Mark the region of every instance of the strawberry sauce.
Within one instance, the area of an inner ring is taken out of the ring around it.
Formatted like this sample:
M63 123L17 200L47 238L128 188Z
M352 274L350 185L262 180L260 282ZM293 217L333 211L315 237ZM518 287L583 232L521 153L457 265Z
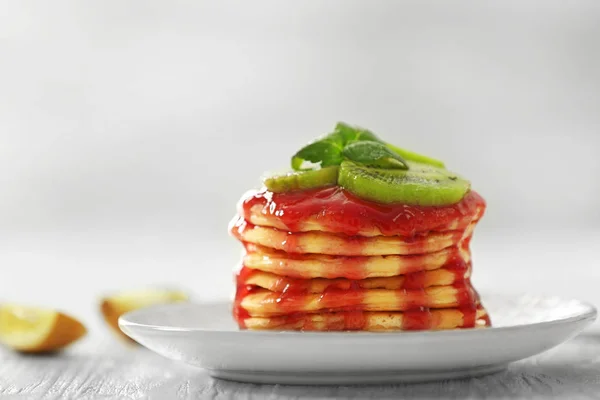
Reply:
M284 193L275 193L265 190L251 192L242 199L240 206L240 214L248 221L252 208L258 204L262 214L279 220L292 232L299 232L303 223L309 218L313 218L322 226L324 231L354 236L363 231L379 230L382 235L390 236L395 235L412 236L419 232L438 231L446 230L450 224L459 222L458 229L466 227L476 216L480 217L486 206L484 199L474 191L469 192L459 203L446 206L417 206L402 204L381 204L361 199L340 187L337 186L304 191Z

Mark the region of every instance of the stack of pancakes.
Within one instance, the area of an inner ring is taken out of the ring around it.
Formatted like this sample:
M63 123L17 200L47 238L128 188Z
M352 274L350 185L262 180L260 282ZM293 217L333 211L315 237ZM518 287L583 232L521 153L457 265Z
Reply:
M369 331L430 330L482 327L490 324L487 314L470 282L471 260L469 245L474 226L484 213L486 203L475 192L471 192L458 204L451 207L423 208L398 205L381 211L381 207L357 200L340 188L333 188L304 195L321 199L321 206L310 200L262 191L247 193L240 202L239 213L230 224L230 231L245 247L242 266L237 273L237 288L233 314L241 328L260 330L303 330L326 331L356 330ZM311 208L301 207L303 201L311 201Z

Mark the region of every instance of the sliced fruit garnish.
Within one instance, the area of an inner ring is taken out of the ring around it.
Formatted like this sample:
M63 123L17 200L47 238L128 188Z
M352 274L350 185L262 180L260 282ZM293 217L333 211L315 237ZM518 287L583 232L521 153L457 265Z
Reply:
M327 167L315 170L300 171L296 171L281 175L278 175L267 177L264 181L265 186L271 191L276 193L310 189L336 185L337 183L339 167L336 166L332 167Z
M442 161L395 146L384 141L367 129L339 122L333 132L317 139L302 148L293 156L291 161L293 172L267 177L263 182L270 191L278 193L337 185L344 187L359 197L381 203L400 203L420 205L445 205L457 203L470 189L470 182L447 170Z
M74 318L55 310L10 304L0 305L0 342L5 345L20 352L33 353L40 353L57 351L72 343L85 335L87 331L83 324Z
M128 312L155 305L187 301L189 298L187 294L179 290L152 288L150 289L144 289L119 292L101 299L101 312L105 320L115 333L124 338L132 340L121 331L118 325L118 320L120 316Z
M430 165L408 162L409 170L372 168L363 166L349 161L344 161L341 165L338 178L338 185L346 189L361 198L380 203L400 203L424 206L438 206L458 203L470 189L470 182L445 169L434 167Z

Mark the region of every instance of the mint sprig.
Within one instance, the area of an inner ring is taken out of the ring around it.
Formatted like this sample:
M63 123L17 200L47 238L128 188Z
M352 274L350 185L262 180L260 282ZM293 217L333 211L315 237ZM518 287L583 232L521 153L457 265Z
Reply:
M358 127L354 127L343 122L339 122L335 128L334 132L328 136L333 136L337 138L338 141L341 140L341 142L344 146L354 142L361 141L368 141L383 142L376 135L369 131L365 129Z
M408 169L408 165L402 156L390 149L387 144L370 131L340 122L336 126L333 132L316 140L304 147L292 157L292 169L297 170L313 169L315 163L321 167L340 165L345 158L368 166L384 168L397 168Z
M333 134L309 144L295 154L292 159L292 167L294 170L313 169L305 167L305 162L309 162L315 164L320 164L320 167L332 166L341 164L342 158L341 154L343 149L343 146L337 137L332 137Z

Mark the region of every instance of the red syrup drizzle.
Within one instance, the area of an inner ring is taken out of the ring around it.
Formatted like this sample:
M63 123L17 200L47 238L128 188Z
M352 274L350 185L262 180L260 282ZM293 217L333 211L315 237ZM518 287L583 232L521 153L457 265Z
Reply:
M288 253L301 253L303 252L299 245L298 244L298 236L294 235L292 232L288 232L285 240L282 244L283 246L283 250Z
M452 285L457 291L456 295L459 306L456 308L462 313L462 324L458 327L463 328L471 328L475 327L479 299L477 293L473 288L469 278L464 277L466 270L470 267L470 263L466 263L461 257L454 257L444 268L451 270L455 273L456 279ZM431 308L424 307L416 307L413 309L404 311L403 326L403 330L426 330L430 329L436 325L436 321L433 320L434 315Z
M395 235L412 236L420 232L447 230L447 226L457 221L463 221L457 229L464 229L479 212L487 206L484 199L474 191L469 192L458 204L443 206L417 206L402 204L381 204L360 199L342 188L336 186L298 192L282 193L275 193L265 190L249 194L242 199L240 209L242 216L248 219L251 214L250 210L256 205L260 205L263 214L278 218L290 231L297 232L302 223L309 217L314 217L329 232L341 233L351 236L377 228L383 235L390 236Z
M341 290L335 288L327 288L321 295L319 301L323 306L319 313L334 312L342 320L326 323L325 329L340 330L362 330L366 325L366 317L362 309L365 293L358 281L352 280L349 288ZM424 284L423 271L406 275L405 283L410 289L405 288L398 291L411 295L409 308L403 311L403 330L427 330L437 325L430 308L418 306L427 302L426 293L423 289ZM303 306L305 300L303 296L307 291L309 280L280 278L287 283L273 300L280 305L283 315L279 318L283 318L286 324L302 322L301 330L314 330L314 324L310 314L297 311ZM473 328L476 324L476 317L478 309L478 295L471 285L470 279L463 277L469 266L464 260L456 258L453 264L449 264L445 268L454 272L456 277L455 282L451 285L457 289L457 295L458 310L463 314L463 321L459 328ZM237 287L234 308L234 316L241 328L245 328L245 319L250 317L249 313L241 306L242 299L258 288L245 283L256 271L247 267L243 267L237 276ZM346 306L339 306L339 295L343 295ZM491 324L487 315L481 318L487 326Z
M349 236L342 234L328 233L328 235L337 236L344 241L336 247L332 245L323 247L322 253L326 255L345 256L358 256L363 255L364 246L375 243L379 239L376 237L354 236ZM409 236L392 236L404 249L406 256L411 255L419 255L426 254L431 252L431 241L432 237L431 233L420 232ZM305 249L298 244L300 238L308 238L311 232L289 232L270 227L261 227L264 229L269 229L281 235L283 233L286 237L279 243L275 243L273 246L276 250L283 251L289 254L305 254ZM230 230L231 234L239 240L243 242L245 239L245 232L253 230L256 226L240 217L234 222ZM439 232L432 232L441 240L444 238L452 243L456 243L461 240L464 234L464 230L451 230L443 233ZM437 248L438 251L442 249Z
M402 330L426 330L431 329L433 324L432 318L433 314L431 312L429 308L424 307L420 307L415 309L405 311L403 314Z
M323 305L319 312L335 312L338 317L342 319L342 323L335 321L327 324L326 329L332 329L359 330L366 325L366 318L362 308L365 292L361 287L359 280L348 280L350 287L339 288L334 285L323 292L319 300ZM311 314L297 311L304 305L303 295L307 294L310 283L310 279L294 279L281 276L275 284L279 294L272 299L281 307L283 315L279 317L288 323L295 323L302 321L302 330L314 330ZM425 285L425 270L405 275L401 292L409 294L410 307L403 312L403 330L426 330L436 326L430 308L419 306L427 302L426 294L423 289ZM466 262L456 254L442 267L455 275L453 286L457 289L457 298L458 308L463 315L463 322L460 328L470 328L475 326L478 306L478 296L465 275L471 264ZM241 305L243 298L258 288L246 283L256 271L250 268L242 267L237 276L237 288L234 315L241 328L245 327L244 320L250 316ZM339 299L342 294L347 306L339 306ZM489 318L483 317L489 326Z
M477 323L477 311L481 308L479 295L471 283L470 277L466 280L469 285L469 291L465 293L465 296L469 296L470 302L458 308L463 314L463 322L460 328L474 328ZM470 244L472 239L472 235L464 238L459 245L463 251L470 252ZM487 314L481 318L484 322L486 326L490 326L490 321Z
M276 309L270 308L269 316L278 316L299 313L303 313L308 301L317 303L314 312L335 312L363 310L365 306L365 296L370 291L360 288L356 282L351 288L343 290L333 289L327 289L321 293L314 293L310 294L288 290L281 292L269 292L264 300L265 304L277 304ZM393 293L397 296L399 302L394 309L388 311L406 311L422 307L434 306L436 301L435 294L423 289L408 290L404 289L397 290L384 290L384 292ZM455 299L446 306L469 307L474 304L470 283L466 280L454 285L456 291L454 295ZM260 289L261 293L265 293L264 289Z
M341 319L332 321L325 319L324 330L362 330L366 325L366 318L361 306L364 301L364 292L355 281L348 289L343 291L345 298L349 300L353 305L332 310L327 308L327 304L335 302L338 296L339 291L331 289L326 289L321 295L319 302L322 302L326 307L319 311L325 313L335 311L337 317ZM285 308L297 308L303 306L303 300L302 296L307 291L299 291L289 290L280 294L281 305ZM306 313L292 312L286 316L286 324L293 321L302 320L302 325L301 330L315 330L315 325L312 319L313 315Z
M241 304L244 298L257 288L251 285L246 285L245 283L255 271L246 267L242 267L236 276L236 290L234 302L233 307L233 315L240 328L246 328L245 320L250 317L249 313L243 308Z
M328 279L343 278L354 280L361 280L369 278L365 264L373 257L369 256L330 256L315 254L287 253L282 251L263 247L247 242L242 242L247 254L259 253L262 258L268 260L277 267L271 272L288 278L309 279L298 271L300 267L294 262L311 260L318 256L322 262L327 264L328 275L320 276ZM435 253L396 256L403 260L400 274L410 279L409 274L424 272L423 268L424 264L434 262L431 258L436 256L445 257L446 261L439 267L453 270L457 275L462 270L456 267L455 260L462 257L458 246L452 246ZM413 286L419 287L418 283ZM437 254L443 252L443 255ZM421 279L417 277L413 279Z
M467 286L464 291L459 291L459 301L461 305L458 308L461 312L463 316L462 328L470 328L474 327L476 323L477 305L477 300L476 296L469 279L464 282Z
M311 288L313 281L318 280L322 285L325 281L325 289L330 290L357 290L370 288L366 284L369 278L365 279L342 278L330 279L319 278L307 279L272 274L277 277L269 286L264 288L274 292L282 293L305 294L310 293ZM427 271L422 271L412 272L404 275L380 278L371 278L376 279L388 280L397 285L394 289L387 290L397 290L401 289L412 290L423 289L427 286L432 286L431 284L427 285L427 275L437 270ZM439 269L452 273L452 280L448 284L460 286L461 282L465 281L465 276L470 268L470 264L461 259L453 259ZM243 288L251 277L258 272L251 268L244 266L237 275L237 287Z
M403 312L403 330L428 330L436 326L437 322L434 318L434 314L430 308L422 307L421 307ZM482 308L476 305L470 306L459 307L458 310L462 313L463 319L462 324L457 327L459 328L473 328L476 326L477 318L477 312ZM488 314L479 318L479 320L483 321L485 326L490 326L491 324Z

